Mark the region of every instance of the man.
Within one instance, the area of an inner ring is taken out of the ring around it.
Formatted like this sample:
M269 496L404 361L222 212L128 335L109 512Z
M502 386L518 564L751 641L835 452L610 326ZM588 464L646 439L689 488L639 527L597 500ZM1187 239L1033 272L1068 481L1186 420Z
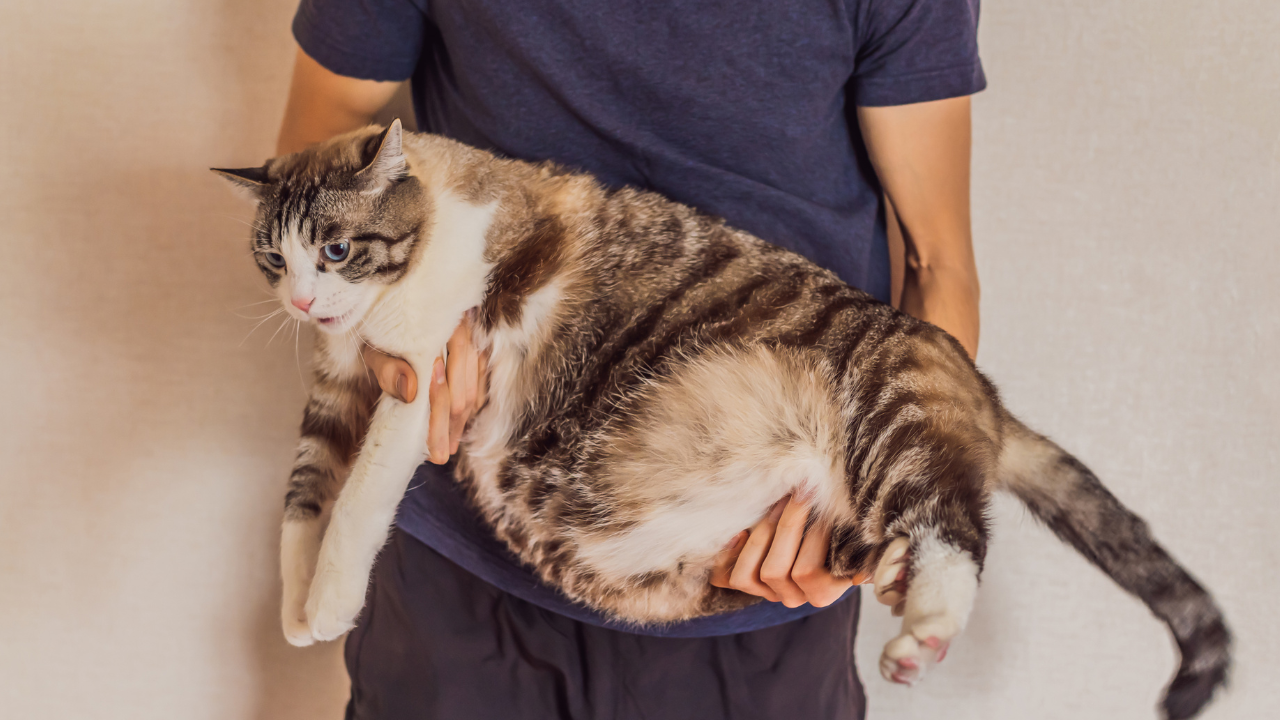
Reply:
M303 0L293 27L300 46L278 149L283 154L366 124L389 100L399 81L412 77L419 127L524 160L550 159L591 172L608 184L650 188L809 257L861 288L949 331L973 355L978 341L978 286L969 223L969 95L986 86L976 48L977 0L765 0L697 4L683 0L531 0L517 4L485 0ZM444 472L427 469L407 496L393 537L379 561L366 607L346 646L353 693L347 717L372 718L862 718L865 702L852 663L853 628L858 610L853 580L833 578L823 565L829 529L803 530L809 509L799 499L782 498L770 515L727 545L711 582L770 600L734 614L630 633L539 584L484 530ZM471 345L465 319L450 342L448 360L430 369L431 425L427 442L433 463L446 463L483 394L483 360ZM365 355L384 392L409 401L419 392L416 369L370 348ZM876 577L879 600L901 602L896 577ZM900 230L905 256L894 277L888 229Z

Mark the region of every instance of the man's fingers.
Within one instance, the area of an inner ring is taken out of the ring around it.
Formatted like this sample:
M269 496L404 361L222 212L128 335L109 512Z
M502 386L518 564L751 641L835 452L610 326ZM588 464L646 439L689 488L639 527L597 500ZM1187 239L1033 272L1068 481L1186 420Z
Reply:
M760 578L763 583L769 586L787 607L798 607L806 602L805 592L793 581L791 574L797 559L810 509L808 504L792 496L787 500L776 527L773 540L760 569Z
M710 583L714 586L724 588L730 588L730 575L741 552L742 546L750 534L746 529L736 535L714 558Z
M461 435L469 416L466 383L466 365L470 357L465 346L455 348L450 346L446 374L449 390L449 428L448 451L450 455L456 452Z
M909 539L899 538L891 542L882 555L873 576L877 600L886 605L895 606L904 601L907 591L906 580L907 564L909 560Z
M815 607L825 607L839 599L850 586L854 584L857 578L849 579L836 578L825 566L830 543L831 524L825 521L819 521L813 525L805 535L791 574L792 580L800 587L809 603Z
M807 534L804 530L811 508L807 502L788 497L776 503L768 515L749 531L743 531L714 558L710 584L719 587L729 587L795 608L807 602L823 608L838 600L855 580L835 578L826 567L826 557L829 549L831 526L826 522L816 522Z
M469 341L466 345L467 358L464 366L466 371L465 384L465 392L468 420L478 409L478 390L480 366L480 360L478 351L473 343Z
M729 587L776 602L780 599L772 589L761 581L759 575L760 569L773 539L775 529L784 507L784 500L775 504L768 515L752 528L731 573Z
M450 420L450 396L445 374L445 364L441 359L437 359L434 364L429 389L430 411L427 445L430 459L434 464L444 464L449 460Z
M487 401L489 358L488 351L479 353L479 361L477 383L476 409L478 410L483 407Z
M402 359L388 355L366 344L362 351L364 362L373 373L382 391L389 395L407 403L411 402L416 398L417 390L416 374L408 363Z

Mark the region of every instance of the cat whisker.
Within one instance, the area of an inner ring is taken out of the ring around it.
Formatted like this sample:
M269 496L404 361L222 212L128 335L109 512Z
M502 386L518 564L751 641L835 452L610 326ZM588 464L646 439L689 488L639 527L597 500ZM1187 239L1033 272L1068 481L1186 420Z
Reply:
M345 337L350 344L354 352L359 359L367 374L372 373L365 359L363 353L363 343L357 332L345 333Z
M237 317L248 320L257 320L269 318L277 314L282 311L282 309L278 309L270 313L263 315L253 316L243 315L239 313L232 313Z
M302 322L295 318L294 324L295 346L295 361L301 386L304 393L308 392L300 363L299 348L299 340Z
M249 228L252 230L259 232L265 229L259 220L247 221L242 218L222 213L221 217L232 220Z
M371 372L365 360L362 352L364 343L360 330L364 325L365 320L362 318L357 322L357 326L351 336L355 346L356 353L365 369L367 374Z
M280 332L283 328L287 326L289 320L294 319L290 316L286 316L285 320L284 320L270 338L268 339L267 343L268 347L270 344Z
M239 344L241 348L251 335L263 324L276 315L284 311L283 308L280 308L270 314L263 317L246 335Z
M278 299L274 297L269 297L268 299L260 301L249 303L245 305L240 306L235 309L244 309L250 307L264 304L274 302L278 302Z

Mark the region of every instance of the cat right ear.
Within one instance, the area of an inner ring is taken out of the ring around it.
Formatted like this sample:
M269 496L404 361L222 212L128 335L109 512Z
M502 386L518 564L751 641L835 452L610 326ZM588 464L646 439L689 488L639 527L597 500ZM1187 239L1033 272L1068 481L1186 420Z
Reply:
M210 168L210 170L227 180L239 194L255 202L261 200L268 185L266 166L253 168L231 169Z
M403 151L402 139L403 133L401 121L397 118L377 138L378 146L373 158L367 163L365 167L356 173L356 177L366 194L377 194L408 174L408 163Z

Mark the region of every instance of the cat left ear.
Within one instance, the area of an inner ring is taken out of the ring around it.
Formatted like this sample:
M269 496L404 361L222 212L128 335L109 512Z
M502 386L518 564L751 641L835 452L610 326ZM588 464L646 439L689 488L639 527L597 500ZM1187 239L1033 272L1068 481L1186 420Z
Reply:
M239 193L255 201L261 200L268 185L268 180L266 166L253 168L231 169L210 168L211 171L221 176L233 185Z
M365 186L364 191L368 193L377 193L383 191L393 183L409 175L406 157L403 152L402 141L403 132L401 121L397 117L381 135L378 142L378 149L374 157L364 168L357 172L356 177Z

